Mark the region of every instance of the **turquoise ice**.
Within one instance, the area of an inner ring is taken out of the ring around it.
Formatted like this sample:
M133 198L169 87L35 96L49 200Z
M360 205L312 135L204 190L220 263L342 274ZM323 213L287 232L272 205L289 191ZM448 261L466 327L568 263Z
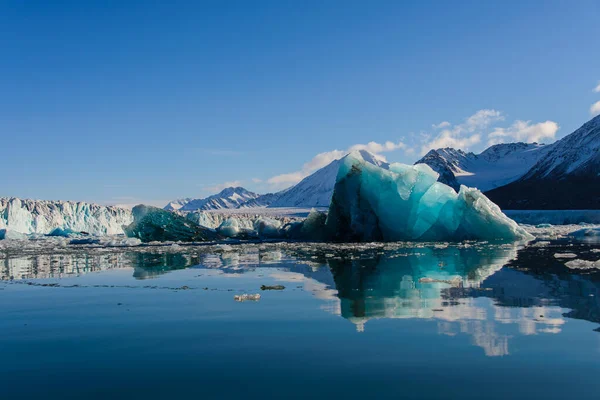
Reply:
M388 171L365 161L357 151L346 157L340 166L326 224L330 239L338 241L434 241L489 240L516 241L533 239L534 238L515 222L502 213L499 207L492 202L477 189L461 186L458 194L450 186L437 182L438 174L425 164L411 166L397 163L391 164Z

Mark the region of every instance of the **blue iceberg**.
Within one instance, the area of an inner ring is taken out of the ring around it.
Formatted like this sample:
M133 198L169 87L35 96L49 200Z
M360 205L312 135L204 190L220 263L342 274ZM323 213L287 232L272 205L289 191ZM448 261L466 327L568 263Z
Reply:
M340 241L436 241L491 240L511 241L532 240L533 236L528 233L515 222L502 213L499 207L492 202L477 189L461 186L458 194L451 187L437 181L438 174L425 164L418 164L413 166L396 163L390 165L388 170L366 162L358 152L354 152L343 159L339 169L326 224L326 229L331 240Z
M142 242L159 241L182 241L186 242L215 240L221 237L213 230L200 226L181 216L171 212L155 207L143 205L137 205L132 210L134 222L128 226L124 227L124 231L128 237L139 238Z

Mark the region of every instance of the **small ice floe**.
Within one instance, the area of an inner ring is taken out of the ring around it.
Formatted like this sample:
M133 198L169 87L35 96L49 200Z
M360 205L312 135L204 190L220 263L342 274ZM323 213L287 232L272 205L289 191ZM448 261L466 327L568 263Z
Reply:
M591 261L579 259L575 259L565 263L566 266L571 269L589 270L590 269L600 269L600 260L596 261Z
M260 294L242 294L240 295L234 295L234 300L239 302L250 301L256 301L260 300L261 296Z
M551 242L549 241L537 241L530 246L533 247L545 247L551 244Z
M555 252L554 257L558 259L565 258L576 258L577 256L576 254L572 253L556 253Z

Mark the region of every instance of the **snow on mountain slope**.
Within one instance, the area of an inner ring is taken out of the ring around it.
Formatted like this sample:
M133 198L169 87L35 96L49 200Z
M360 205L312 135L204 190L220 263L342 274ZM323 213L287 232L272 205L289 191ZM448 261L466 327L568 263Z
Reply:
M600 172L600 116L597 116L569 135L551 145L551 150L533 166L523 177L523 179L544 179L548 178L559 179L569 176L596 175Z
M130 224L133 220L131 211L123 208L93 204L82 202L60 201L48 201L12 198L0 198L0 228L27 234L35 233L48 234L57 228L66 229L71 229L75 231L82 231L98 235L123 234L122 226Z
M281 192L275 193L268 193L249 200L241 204L238 208L242 209L267 207L278 199L285 191Z
M207 210L230 209L239 207L243 204L260 196L241 187L230 187L222 190L220 193L201 199L191 199L177 209L183 211ZM169 210L176 201L168 204L165 209Z
M171 211L175 211L180 209L188 203L194 199L190 198L185 198L183 199L178 199L170 202L163 208L166 210Z
M470 153L450 148L432 150L416 163L426 163L440 174L440 181L449 185L456 189L462 184L471 187L475 187L483 191L487 191L505 185L518 179L522 176L541 158L547 153L550 147L542 144L510 143L494 145L479 154Z
M310 175L294 186L280 193L278 197L269 207L328 207L332 197L338 171L343 159L347 158L347 155L341 159L334 161ZM381 160L371 153L365 150L361 150L360 153L363 159L372 164L388 169L389 164Z
M569 135L549 146L544 155L519 179L509 184L490 191L486 195L500 206L507 209L600 209L600 116L597 116Z

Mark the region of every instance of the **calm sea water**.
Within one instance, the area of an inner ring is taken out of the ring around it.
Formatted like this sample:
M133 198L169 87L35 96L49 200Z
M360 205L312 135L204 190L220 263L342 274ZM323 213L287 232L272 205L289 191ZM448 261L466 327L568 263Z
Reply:
M600 259L597 245L558 242L539 247L498 246L483 244L453 245L342 245L274 244L210 247L162 247L139 249L91 248L48 250L33 253L6 252L0 262L0 392L3 398L236 398L326 398L597 399L600 392L600 274L595 270L571 270L555 253L573 253L580 259ZM235 294L261 294L259 301L234 301ZM284 290L261 290L261 285L284 285Z

